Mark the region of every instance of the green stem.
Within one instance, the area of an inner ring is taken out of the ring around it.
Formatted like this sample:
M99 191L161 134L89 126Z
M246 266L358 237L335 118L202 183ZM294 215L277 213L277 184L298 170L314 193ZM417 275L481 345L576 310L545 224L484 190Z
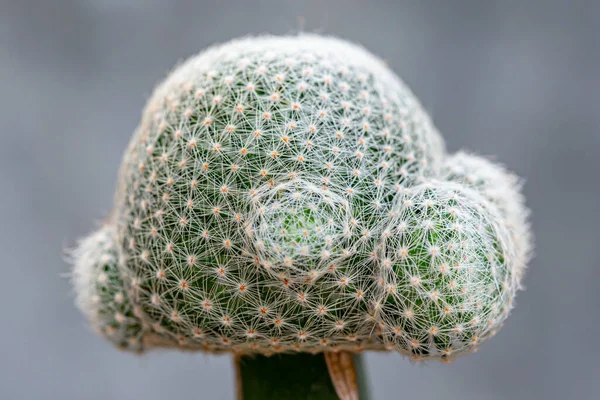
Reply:
M236 358L238 394L238 400L273 400L277 399L300 400L340 400L331 381L324 354L311 355L313 354L300 353L292 355L275 355L268 357L259 355ZM354 360L359 385L360 400L368 400L364 370L361 366L361 355L354 355Z

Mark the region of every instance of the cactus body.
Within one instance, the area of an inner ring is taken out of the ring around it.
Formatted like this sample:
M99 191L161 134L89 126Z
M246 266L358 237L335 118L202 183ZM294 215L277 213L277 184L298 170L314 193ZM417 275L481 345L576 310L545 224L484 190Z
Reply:
M497 330L508 313L530 251L526 210L510 175L499 169L477 167L484 162L474 156L446 156L443 140L410 90L378 59L361 48L337 39L305 35L240 39L208 50L182 64L155 90L125 154L118 181L115 210L99 241L97 234L85 240L75 255L75 281L80 305L103 334L118 344L136 350L160 346L239 354L379 350L395 349L418 358L448 358L473 348ZM99 277L108 274L110 284L100 297L100 309L86 298L100 289ZM122 294L124 303L114 304L115 293Z

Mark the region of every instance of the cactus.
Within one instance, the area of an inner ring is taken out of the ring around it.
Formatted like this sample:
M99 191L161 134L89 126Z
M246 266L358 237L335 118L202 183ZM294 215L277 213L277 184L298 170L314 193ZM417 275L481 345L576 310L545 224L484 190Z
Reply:
M120 347L140 352L153 347L171 347L257 358L273 364L272 354L351 352L395 349L416 359L451 359L456 355L472 349L496 331L509 312L532 247L526 209L514 176L478 157L464 154L446 155L443 140L412 92L377 58L360 47L341 40L311 35L245 38L206 50L179 66L155 89L125 154L118 179L115 208L105 226L81 242L73 255L73 276L79 306L99 332ZM292 360L313 360L292 355Z

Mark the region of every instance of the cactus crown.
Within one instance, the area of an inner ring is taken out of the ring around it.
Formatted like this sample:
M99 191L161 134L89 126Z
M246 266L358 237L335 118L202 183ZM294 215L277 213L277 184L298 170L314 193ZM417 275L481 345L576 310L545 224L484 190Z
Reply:
M75 254L74 276L80 305L97 329L118 345L140 351L151 346L172 346L218 352L261 353L300 351L395 349L418 358L446 358L470 349L495 332L508 313L530 250L526 210L512 175L478 157L460 153L447 158L441 137L412 93L381 61L361 48L337 39L303 35L241 39L208 50L182 64L154 91L125 155L119 177L115 210L106 226L82 242Z

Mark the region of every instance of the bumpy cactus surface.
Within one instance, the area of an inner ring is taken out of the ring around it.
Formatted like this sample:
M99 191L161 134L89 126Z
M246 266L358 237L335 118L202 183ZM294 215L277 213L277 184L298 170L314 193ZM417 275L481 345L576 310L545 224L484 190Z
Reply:
M302 35L240 39L208 50L182 64L155 90L126 152L118 180L115 209L105 226L82 242L74 254L74 278L78 303L95 329L117 345L137 351L153 347L173 347L239 354L379 350L397 350L416 359L447 359L474 348L499 329L510 309L531 249L527 213L516 177L478 156L461 153L448 157L443 141L414 95L380 60L359 47L337 39Z
M73 272L73 281L77 295L76 302L78 306L88 318L93 328L118 347L136 350L141 349L142 322L135 315L133 306L126 291L123 280L123 275L118 266L118 259L115 241L115 230L110 226L106 226L81 241L73 256L77 263L76 267Z

